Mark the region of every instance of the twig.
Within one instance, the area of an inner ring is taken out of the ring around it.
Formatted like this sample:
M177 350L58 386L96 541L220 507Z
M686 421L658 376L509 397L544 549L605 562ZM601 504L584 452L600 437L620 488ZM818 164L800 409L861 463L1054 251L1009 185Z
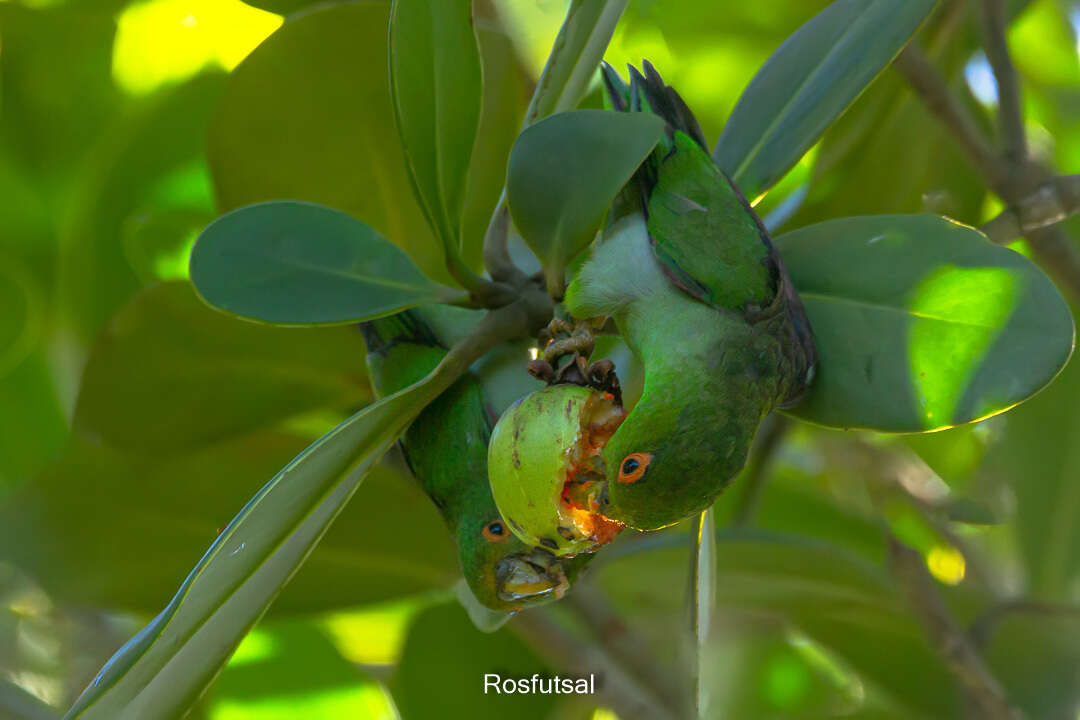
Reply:
M961 686L967 703L970 716L982 720L1014 720L1020 716L1006 701L1002 688L985 665L969 638L954 622L928 572L919 553L907 547L890 535L889 540L890 568L905 593L910 605L923 622L929 639Z
M948 128L992 190L1005 200L1008 205L1018 207L1052 180L1052 174L1027 158L1016 160L997 155L971 115L955 98L941 74L916 47L909 45L897 58L896 65L926 105ZM1068 290L1075 299L1080 299L1080 255L1060 227L1048 227L1028 232L1027 238L1034 254L1062 288Z
M744 490L738 500L731 525L737 527L744 526L752 522L756 514L763 492L769 469L776 451L792 426L792 421L786 416L774 412L766 421L759 434L752 452L751 464L743 483Z
M996 217L979 228L992 241L999 244L1006 244L1037 230L1054 225L1080 212L1080 175L1070 175L1055 178L1024 198L1018 203L1009 206Z
M643 685L647 687L669 707L679 708L686 705L685 688L666 667L653 661L653 655L645 651L647 647L646 641L629 626L614 609L604 594L587 582L577 584L567 596L564 604L593 634L606 651Z
M1010 56L1006 40L1007 18L1004 0L983 0L979 4L984 37L985 51L996 80L1000 123L1006 157L1014 162L1021 163L1027 160L1027 148L1021 106L1021 96L1016 71Z
M597 675L599 695L623 720L675 720L676 716L629 675L596 645L584 642L553 619L549 608L537 608L520 613L512 619L508 625L555 667L580 676Z

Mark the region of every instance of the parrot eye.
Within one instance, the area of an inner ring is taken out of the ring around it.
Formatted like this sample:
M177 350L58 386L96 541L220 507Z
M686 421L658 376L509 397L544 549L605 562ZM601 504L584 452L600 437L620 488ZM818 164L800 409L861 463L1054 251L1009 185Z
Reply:
M643 477L653 457L651 453L632 453L625 458L621 464L618 479L619 483L634 483Z
M485 538L491 542L501 542L507 539L508 536L505 527L501 521L496 520L489 523L483 528L482 533Z

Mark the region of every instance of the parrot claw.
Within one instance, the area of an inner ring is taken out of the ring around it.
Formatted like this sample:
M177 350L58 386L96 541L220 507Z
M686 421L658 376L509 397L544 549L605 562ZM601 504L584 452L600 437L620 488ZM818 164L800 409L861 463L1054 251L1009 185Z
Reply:
M606 358L591 364L587 361L595 348L594 334L602 328L603 322L589 321L572 323L556 317L540 334L540 340L546 344L542 356L530 362L527 369L531 375L552 385L563 384L572 384L591 388L610 395L621 408L622 402L621 391L613 362ZM569 361L563 361L568 355Z

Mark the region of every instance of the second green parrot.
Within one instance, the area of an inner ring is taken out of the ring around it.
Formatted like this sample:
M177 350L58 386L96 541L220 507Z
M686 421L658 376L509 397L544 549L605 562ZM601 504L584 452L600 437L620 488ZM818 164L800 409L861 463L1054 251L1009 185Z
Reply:
M421 413L404 434L400 446L415 477L438 508L453 533L464 578L479 602L494 610L510 612L561 597L588 559L559 559L546 549L530 547L514 536L504 524L495 505L488 482L487 459L493 415L478 379L468 372ZM368 347L367 362L372 383L379 397L391 394L418 381L435 368L447 352L418 311L406 311L396 315L360 324Z
M609 96L616 110L656 113L667 122L667 133L614 202L604 234L566 292L565 307L578 320L610 317L645 369L643 395L603 449L605 484L598 509L604 516L640 530L657 529L706 509L743 466L760 422L771 409L796 403L813 378L816 358L810 326L782 262L763 225L737 188L711 159L700 126L676 92L646 62L645 76L632 69L629 88L608 65L604 69Z

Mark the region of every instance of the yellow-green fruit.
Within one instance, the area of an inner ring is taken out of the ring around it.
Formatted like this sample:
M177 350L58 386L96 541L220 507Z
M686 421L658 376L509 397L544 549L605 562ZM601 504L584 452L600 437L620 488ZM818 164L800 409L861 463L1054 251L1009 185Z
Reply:
M596 513L598 495L604 488L600 451L626 414L609 395L574 385L555 385L535 392L523 398L506 410L494 428L489 445L489 478L496 505L511 531L526 543L546 548L555 554L569 556L592 551L612 539L623 526Z

